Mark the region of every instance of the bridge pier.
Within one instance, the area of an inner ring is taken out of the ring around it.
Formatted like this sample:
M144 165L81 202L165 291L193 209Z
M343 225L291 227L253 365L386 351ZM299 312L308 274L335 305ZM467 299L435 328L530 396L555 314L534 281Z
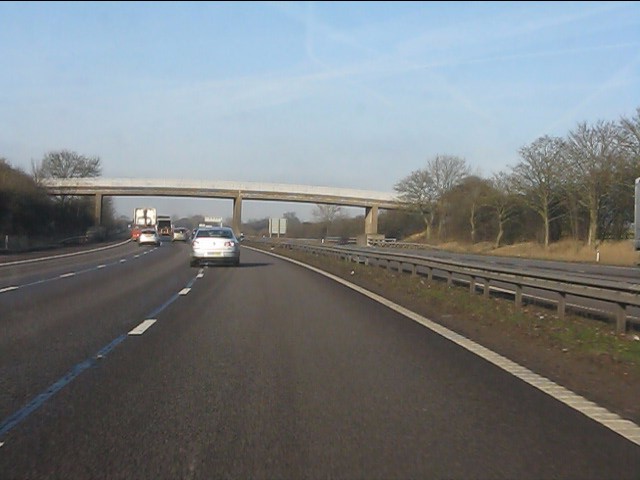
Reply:
M242 196L239 192L238 194L233 200L233 211L232 228L236 236L239 236L241 232L242 202Z
M99 193L95 195L94 221L94 225L97 226L101 226L102 211L103 201L103 195Z
M365 235L374 234L378 234L378 207L379 206L375 205L370 207L366 207L365 222Z

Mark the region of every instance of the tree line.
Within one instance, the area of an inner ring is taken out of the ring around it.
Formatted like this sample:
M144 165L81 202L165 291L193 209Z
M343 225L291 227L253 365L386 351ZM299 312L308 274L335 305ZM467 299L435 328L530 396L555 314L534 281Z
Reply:
M627 238L633 221L635 179L640 176L640 107L634 116L613 121L581 122L564 137L543 136L518 149L519 162L505 171L495 173L489 178L473 175L465 159L451 155L438 155L427 161L425 167L414 171L399 181L394 187L400 198L409 203L413 212L420 216L427 241L455 240L472 242L491 241L497 247L505 243L535 240L546 245L566 237L592 245L606 239L618 240Z
M101 175L101 161L99 157L89 157L67 150L47 152L41 161L31 163L32 170L29 174L19 168L12 166L6 158L0 158L0 233L3 237L14 236L54 240L83 235L93 226L94 199L90 197L76 196L64 196L50 197L40 185L40 180L47 178L69 178L96 177ZM103 222L107 228L113 227L116 222L111 199L103 199Z
M606 239L620 240L628 237L634 214L634 184L640 173L640 106L632 117L622 117L617 121L581 122L564 137L543 136L518 149L519 163L486 179L471 172L471 166L460 156L442 154L428 160L423 168L414 171L396 183L394 188L400 198L411 206L407 211L382 211L379 221L379 231L400 239L422 230L428 242L438 241L491 242L497 247L508 243L536 241L546 245L566 237L592 245ZM100 157L89 157L67 150L47 152L40 162L32 162L30 174L11 166L7 160L0 157L0 235L37 235L58 237L83 234L93 223L94 199L90 197L51 197L38 185L42 178L72 178L100 176L102 170ZM352 237L361 233L364 216L351 219L342 215L340 207L318 205L314 215L316 222L301 222L293 211L287 213L289 236L323 237L328 236ZM103 199L103 224L110 229L117 224L111 198ZM264 231L264 221L244 226L256 232Z

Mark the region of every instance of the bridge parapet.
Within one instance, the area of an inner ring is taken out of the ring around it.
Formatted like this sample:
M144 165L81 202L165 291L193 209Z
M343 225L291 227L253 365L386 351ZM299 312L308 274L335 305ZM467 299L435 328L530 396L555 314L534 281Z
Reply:
M392 193L353 189L303 185L224 181L115 178L94 177L88 178L44 179L40 183L50 195L96 195L96 224L100 224L102 197L107 196L157 196L223 198L234 200L234 228L238 229L240 224L242 200L259 200L327 204L366 208L365 233L377 233L377 218L379 209L402 209L408 207L407 203L397 198L396 194Z

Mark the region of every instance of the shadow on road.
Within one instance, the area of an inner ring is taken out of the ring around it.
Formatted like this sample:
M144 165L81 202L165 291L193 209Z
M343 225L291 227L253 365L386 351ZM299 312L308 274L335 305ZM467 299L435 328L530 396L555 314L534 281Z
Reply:
M202 264L201 267L204 268L247 268L262 267L272 265L272 263L268 262L244 262L246 263L241 262L238 266L233 265L221 264Z

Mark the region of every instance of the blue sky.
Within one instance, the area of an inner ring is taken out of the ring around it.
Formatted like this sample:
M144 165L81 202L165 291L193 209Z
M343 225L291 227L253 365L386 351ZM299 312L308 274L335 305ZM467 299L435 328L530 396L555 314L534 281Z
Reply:
M545 134L564 136L579 123L631 116L640 105L640 2L274 2L187 2L109 3L0 2L0 155L27 171L49 151L63 149L101 158L105 177L148 177L304 184L392 192L395 183L439 153L464 157L474 172L486 177L518 163L518 149ZM152 199L167 214L231 215L231 202ZM295 211L307 219L312 206L244 202L244 220ZM119 199L115 204L126 215L139 200Z

